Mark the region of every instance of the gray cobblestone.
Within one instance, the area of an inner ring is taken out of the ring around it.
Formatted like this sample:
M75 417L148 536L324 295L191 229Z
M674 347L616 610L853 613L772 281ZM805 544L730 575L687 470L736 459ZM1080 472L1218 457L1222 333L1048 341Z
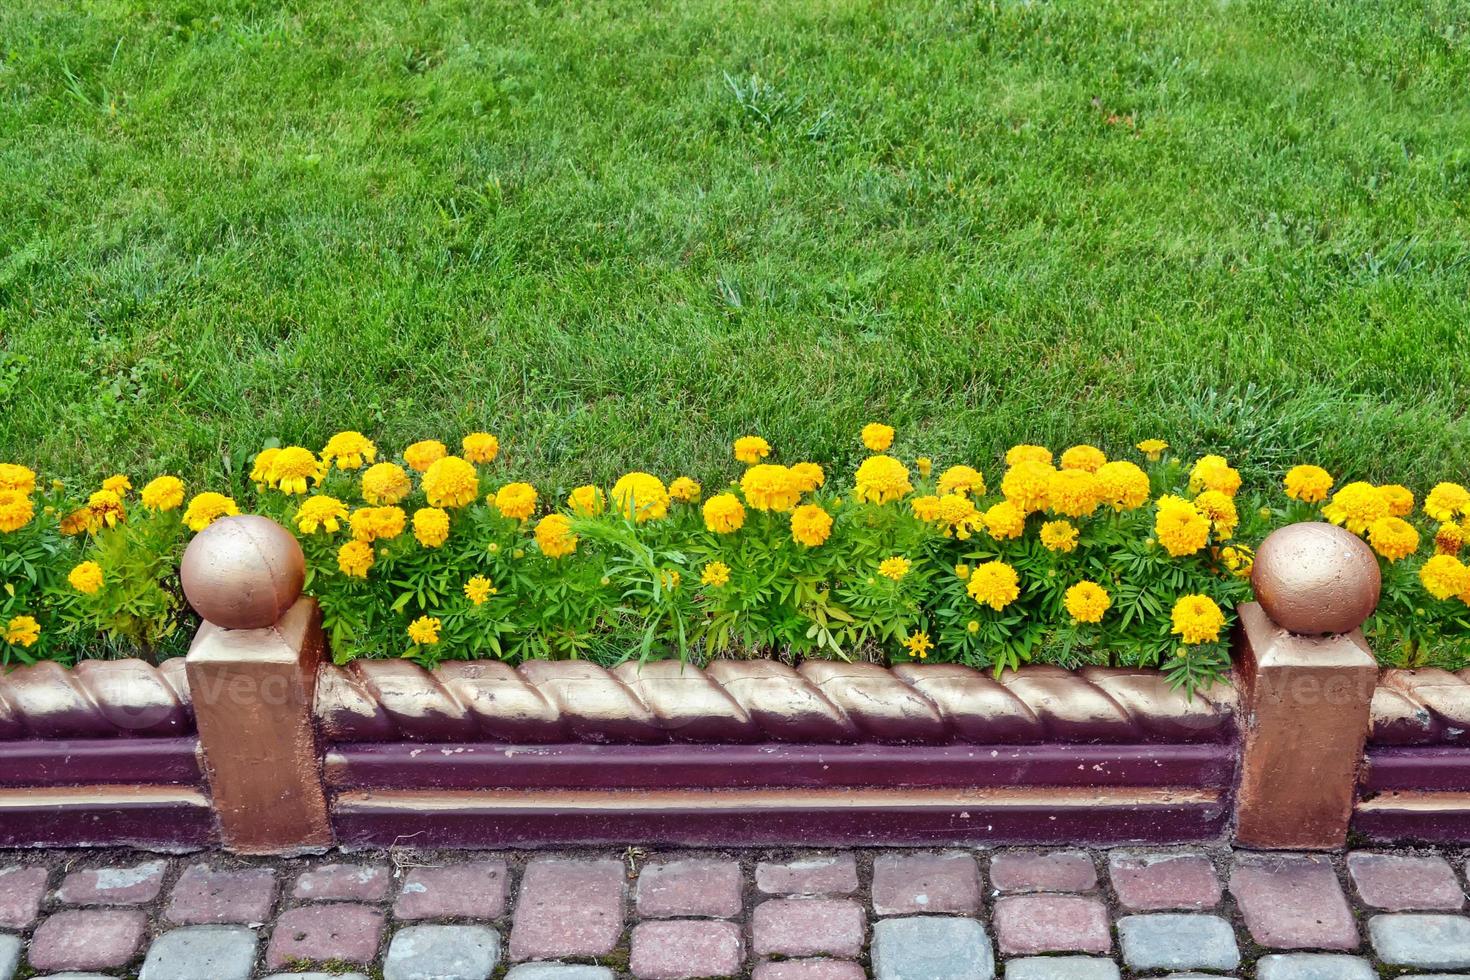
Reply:
M543 963L529 963L513 967L506 975L505 980L616 980L612 970L605 967L577 964Z
M254 931L246 927L206 925L178 928L162 934L155 939L148 950L140 975L140 980L196 980L201 977L208 977L212 980L247 980L251 977L256 955L257 937Z
M1102 958L1078 956L1050 956L1046 957L1025 957L1008 961L1005 965L1004 980L1119 980L1121 975L1118 966L1111 960Z
M1385 964L1432 969L1448 969L1470 967L1470 919L1461 916L1428 914L1389 914L1372 917L1368 925L1370 938L1375 951Z
M994 953L990 939L982 925L974 919L939 917L912 917L883 920L874 925L872 951L874 975L878 980L993 980L995 973Z
M1124 917L1117 923L1124 961L1129 967L1138 970L1179 969L1233 969L1240 964L1240 955L1233 929L1227 921L1217 916L1196 914L1155 914Z
M1343 954L1326 954L1294 953L1290 954L1274 954L1263 957L1257 964L1257 980L1377 980L1379 974L1367 959Z
M447 977L456 980L486 980L495 969L500 957L500 935L495 929L483 926L454 925L405 927L395 934L390 944L384 965L384 980L442 980Z

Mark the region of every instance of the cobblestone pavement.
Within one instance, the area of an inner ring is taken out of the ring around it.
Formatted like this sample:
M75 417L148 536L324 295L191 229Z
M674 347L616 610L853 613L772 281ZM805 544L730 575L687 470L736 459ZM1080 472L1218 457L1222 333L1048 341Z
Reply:
M1261 980L1365 980L1398 976L1470 978L1470 918L1465 913L1464 853L1358 852L1332 857L1192 849L1127 851L1001 850L770 852L629 851L529 853L353 853L292 860L248 860L215 853L171 857L137 852L11 852L0 856L0 976L229 980L263 976L586 980L751 977L755 980L936 980L1001 977L1011 980L1098 980L1125 977L1257 977Z

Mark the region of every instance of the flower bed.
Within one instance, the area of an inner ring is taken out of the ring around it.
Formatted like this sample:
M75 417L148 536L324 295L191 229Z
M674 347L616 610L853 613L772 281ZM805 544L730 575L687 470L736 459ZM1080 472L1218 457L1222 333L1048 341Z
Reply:
M1225 635L1237 604L1250 598L1251 546L1279 525L1322 517L1363 536L1381 558L1384 598L1366 628L1381 659L1393 664L1465 667L1470 572L1457 556L1470 521L1470 493L1457 484L1439 483L1419 507L1409 488L1350 482L1333 492L1333 477L1313 465L1291 468L1278 490L1243 488L1241 474L1217 455L1186 463L1156 439L1139 444L1136 459L1109 459L1093 446L1074 446L1057 456L1040 446L1018 445L998 467L937 466L896 446L893 429L874 423L860 433L868 454L847 478L809 462L779 463L765 439L737 438L731 470L707 482L630 472L609 487L538 488L507 464L491 434L466 435L457 456L436 440L413 444L392 462L358 432L340 432L318 453L302 447L268 448L254 457L249 496L190 491L174 476L157 476L135 492L128 476L112 476L93 492L42 482L25 466L0 463L0 622L6 661L67 660L118 649L161 657L182 651L192 626L178 590L178 560L189 535L242 508L276 518L298 535L307 559L306 592L319 600L333 658L409 656L430 667L446 659L586 659L608 666L631 659L745 657L958 663L994 669L1024 665L1158 667L1190 691L1218 679L1230 666Z

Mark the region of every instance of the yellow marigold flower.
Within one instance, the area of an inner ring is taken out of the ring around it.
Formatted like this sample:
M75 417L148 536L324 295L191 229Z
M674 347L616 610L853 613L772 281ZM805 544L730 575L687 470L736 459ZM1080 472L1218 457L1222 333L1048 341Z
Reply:
M965 564L961 563L954 566L954 572L957 578L963 581L967 581L971 573L971 567Z
M124 497L128 491L132 490L133 486L130 480L126 475L120 474L116 474L103 480L101 485L103 489L108 490L116 494L120 497Z
M444 544L449 535L450 523L448 512L438 507L419 508L414 514L412 520L414 536L423 547L436 548Z
M811 492L824 485L825 481L825 473L820 465L809 462L799 462L790 467L791 477L800 492L805 493Z
M1320 503L1326 500L1334 481L1332 476L1323 468L1313 465L1297 465L1287 472L1283 482L1286 494L1289 498L1308 503Z
M681 576L679 570L670 568L659 571L659 578L663 588L669 591L677 590L681 582Z
M967 540L974 529L983 525L983 519L969 496L956 493L948 493L938 499L938 505L935 520L943 526L946 537L953 535L960 540Z
M1171 614L1172 626L1171 633L1180 635L1184 643L1191 645L1218 641L1225 619L1224 614L1210 597L1198 594L1182 596L1174 605Z
M574 514L581 517L594 517L603 513L606 505L606 497L601 488L591 484L575 487L568 496L567 505Z
M721 561L712 561L704 566L701 576L701 583L705 585L718 588L729 583L731 572L729 566Z
M1254 552L1246 546L1237 544L1224 547L1220 551L1220 558L1227 568L1237 577L1244 578L1249 576L1253 568Z
M864 460L857 470L856 479L856 494L861 501L878 504L884 504L901 499L912 490L908 469L898 460L888 455L873 455Z
M1019 579L1014 567L1000 561L990 561L978 565L972 572L967 583L967 592L978 604L987 605L997 611L1002 610L1019 596Z
M1400 560L1417 552L1420 540L1419 531L1402 518L1390 516L1375 520L1368 528L1368 541L1377 553L1391 562Z
M1218 540L1222 541L1231 538L1239 522L1238 514L1233 498L1219 491L1207 490L1199 494L1193 501L1196 510L1209 520Z
M537 492L531 484L522 482L513 482L500 488L489 502L505 517L515 520L525 521L533 515L537 506L538 496Z
M8 622L4 637L5 641L9 644L27 648L31 647L39 640L40 632L39 623L32 617L28 615L21 615L11 618Z
M1053 461L1053 455L1050 450L1042 446L1027 444L1021 444L1010 447L1005 456L1005 461L1008 467L1013 467L1028 462L1042 464L1051 468Z
M1024 459L1009 468L1002 479L1001 494L1025 514L1045 509L1048 505L1052 477L1057 471L1048 463Z
M734 440L733 447L735 458L742 463L755 464L770 454L771 448L768 442L763 438L758 436L744 436Z
M1216 455L1207 455L1198 460L1191 472L1189 485L1191 492L1197 493L1205 489L1214 490L1233 497L1241 486L1241 477L1238 471L1230 467L1223 457Z
M1095 474L1084 469L1066 469L1051 472L1048 483L1047 494L1049 509L1057 513L1072 517L1088 516L1095 511L1099 503L1099 483Z
M1111 507L1116 511L1132 511L1146 503L1150 494L1150 486L1147 474L1135 464L1128 461L1114 461L1103 464L1096 472L1099 502Z
M487 464L494 461L498 454L500 446L498 438L494 435L482 432L475 432L464 436L462 440L462 448L465 459L474 464Z
M1163 440L1155 438L1140 441L1135 448L1144 453L1147 461L1158 461L1161 457L1163 452L1169 448L1169 444Z
M874 422L864 426L861 432L862 443L872 452L882 452L888 449L892 444L895 433L894 428L885 424Z
M1426 590L1439 599L1446 599L1452 596L1460 595L1470 588L1470 568L1463 564L1458 557L1450 555L1435 555L1427 560L1419 570L1419 577Z
M666 516L670 501L670 496L662 481L649 473L634 471L619 478L612 488L612 498L623 516L633 518L640 524L650 520L660 519Z
M369 504L378 505L396 505L412 492L412 482L406 471L395 463L383 462L371 466L364 472L361 485L363 499Z
M1428 516L1437 521L1449 521L1461 514L1470 514L1470 491L1458 483L1441 482L1433 487L1424 502L1423 509Z
M1464 545L1465 531L1460 525L1453 522L1442 523L1436 533L1435 540L1436 551L1438 554L1457 555Z
M1374 521L1389 515L1388 503L1378 489L1368 483L1359 481L1346 484L1332 496L1331 501L1323 508L1322 513L1332 523L1344 526L1355 534L1363 534Z
M371 543L359 540L352 540L343 544L338 550L337 561L339 570L350 577L365 578L375 563L375 553Z
M763 463L751 466L741 478L741 488L747 504L757 510L787 513L799 502L801 494L800 485L788 468L780 465Z
M276 448L268 448L263 450L255 456L250 477L251 481L257 484L267 484L269 480L269 473L276 459L283 450Z
M1083 444L1071 447L1064 451L1061 457L1060 468L1064 470L1083 470L1094 473L1107 462L1107 456L1099 449L1091 445Z
M1072 552L1077 547L1079 535L1078 529L1066 520L1044 522L1040 530L1040 538L1044 546L1049 550L1055 552Z
M1064 595L1064 605L1075 623L1099 623L1111 605L1111 599L1109 593L1095 582L1083 580L1068 588Z
M792 537L794 541L807 547L818 547L828 540L833 524L833 519L824 508L814 503L798 506L793 512L791 518Z
M28 495L33 492L36 481L36 475L33 470L23 465L11 463L0 463L0 491L10 491Z
M1004 501L991 506L983 515L984 524L988 533L997 540L1009 540L1019 538L1024 531L1026 515L1019 507L1009 501Z
M34 515L34 505L32 499L24 492L14 489L0 489L0 532L9 533L17 530L28 524Z
M300 446L292 446L281 450L273 459L266 474L266 483L289 495L306 494L309 484L319 483L326 469L313 452Z
M1165 496L1158 500L1154 532L1155 537L1174 558L1197 553L1207 542L1211 525L1208 519L1201 514L1192 503L1179 497Z
M910 655L921 660L927 658L929 651L933 649L932 641L926 632L915 630L902 642Z
M918 457L915 461L915 467L921 478L927 479L931 475L933 463L931 457Z
M84 561L73 567L68 575L68 582L76 590L87 595L95 595L104 586L104 573L100 565L94 561Z
M422 486L427 502L434 508L461 508L474 501L478 495L479 486L478 475L473 465L458 456L446 455L430 464L422 478Z
M980 625L977 620L969 620L966 627L969 633L974 634L979 631Z
M1378 488L1387 503L1390 515L1396 517L1406 517L1413 512L1415 504L1414 493L1402 484L1388 484Z
M410 445L404 450L403 458L410 468L417 472L424 473L436 461L448 455L447 447L441 442L437 440L423 440Z
M353 430L346 430L337 433L331 437L321 452L321 458L324 465L329 467L335 462L338 469L345 471L360 469L365 463L370 464L375 461L377 454L377 447L360 432Z
M900 556L893 556L883 560L878 567L878 573L894 581L899 581L907 575L911 567L910 560Z
M909 499L910 507L916 518L922 521L929 522L937 520L940 512L940 501L938 496L932 495L923 495Z
M69 536L75 536L87 531L90 518L90 511L84 506L70 512L59 521L59 529L62 534ZM31 504L29 498L25 498L25 505L29 508ZM26 513L30 513L28 508Z
M209 490L195 495L189 502L183 517L183 522L194 532L202 531L220 517L237 515L239 511L234 499Z
M314 495L303 502L297 511L295 522L298 530L306 534L312 534L321 529L329 533L336 533L342 527L340 522L348 517L348 509L345 503L328 495Z
M668 493L671 498L683 502L690 503L698 501L702 492L702 487L698 482L687 476L679 476L669 484Z
M937 486L937 492L942 495L951 493L983 495L986 491L986 485L983 476L978 470L966 465L956 465L948 468L941 474Z
M484 576L478 575L471 577L464 585L463 590L467 599L475 606L483 605L491 596L498 594L498 590L494 587L489 579Z
M144 507L155 512L168 512L179 508L183 503L185 496L185 486L179 478L167 474L155 478L144 486L141 493L141 500Z
M545 516L536 524L534 532L537 543L543 554L550 558L560 558L575 552L578 544L578 537L571 533L571 523L569 518L562 514L555 513Z
M407 628L407 634L414 645L436 645L439 641L439 634L442 624L439 618L427 616L420 616L409 624Z
M745 509L740 500L731 493L722 493L709 498L703 506L703 515L706 528L712 533L723 534L733 533L742 527L745 519Z
M408 517L403 510L395 506L359 508L351 513L349 518L354 539L368 543L380 540L391 540L397 538L405 528Z
M95 531L103 527L113 527L125 521L125 510L120 495L114 491L106 489L99 489L91 494L87 502L88 520L88 531Z

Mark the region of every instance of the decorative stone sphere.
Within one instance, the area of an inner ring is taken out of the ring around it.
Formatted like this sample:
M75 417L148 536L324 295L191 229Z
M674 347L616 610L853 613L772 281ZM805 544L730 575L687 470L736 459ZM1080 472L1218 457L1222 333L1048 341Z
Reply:
M1381 578L1378 562L1368 545L1355 535L1335 525L1319 522L1290 524L1271 533L1257 549L1251 578L1257 600L1273 622L1292 633L1311 635L1347 633L1359 627L1374 612L1380 596Z
M299 542L285 528L269 518L251 515L219 518L196 536L185 549L180 568L181 585L189 603L204 620L229 630L272 627L299 597L304 584L305 558Z

